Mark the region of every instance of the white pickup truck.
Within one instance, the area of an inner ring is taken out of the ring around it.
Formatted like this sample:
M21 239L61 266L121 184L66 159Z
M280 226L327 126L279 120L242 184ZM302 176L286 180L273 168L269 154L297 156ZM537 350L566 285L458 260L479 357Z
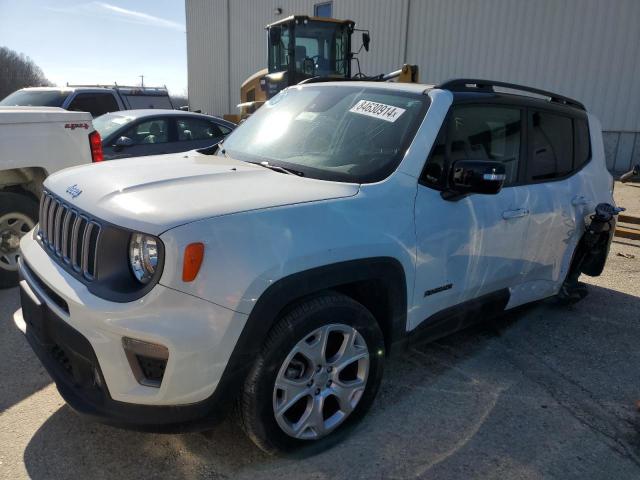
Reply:
M65 168L103 160L100 135L93 128L91 114L84 112L71 112L51 107L0 107L0 289L17 285L19 245L20 238L34 227L38 220L38 201L41 195L43 181L49 174Z

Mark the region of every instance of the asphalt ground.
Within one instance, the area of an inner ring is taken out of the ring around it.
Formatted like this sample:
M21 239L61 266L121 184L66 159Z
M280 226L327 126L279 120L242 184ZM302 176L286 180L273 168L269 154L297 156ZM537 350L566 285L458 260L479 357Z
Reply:
M388 362L380 394L366 419L339 445L318 455L302 458L270 457L257 450L230 418L205 434L161 435L130 432L86 421L68 409L13 321L12 316L19 306L17 289L0 291L0 479L61 479L172 478L385 479L389 478L468 479L482 478L511 479L640 479L640 413L635 405L640 398L640 248L633 242L615 243L604 274L597 278L583 278L589 285L589 296L579 303L568 307L549 301L537 303L431 344L419 345ZM640 192L639 187L627 194L632 201Z

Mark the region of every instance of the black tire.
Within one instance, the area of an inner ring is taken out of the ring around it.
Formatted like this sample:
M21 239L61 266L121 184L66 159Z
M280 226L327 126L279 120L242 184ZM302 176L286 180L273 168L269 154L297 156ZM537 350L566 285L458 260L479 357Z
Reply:
M378 391L383 373L384 361L384 344L383 335L373 315L363 306L349 297L338 293L326 292L303 301L295 306L281 317L268 334L261 351L245 381L239 404L239 417L242 428L257 446L269 454L285 454L303 450L305 454L319 452L337 443L368 411ZM369 354L369 369L365 389L354 409L337 428L326 436L315 440L304 440L292 437L283 431L276 421L273 404L275 382L278 373L283 363L296 344L319 328L329 324L343 324L355 328L365 341Z
M35 224L38 220L38 204L30 195L10 192L0 192L0 219L10 214L15 213L23 215L29 218ZM0 288L10 288L16 286L18 282L18 272L14 270L9 270L0 263Z

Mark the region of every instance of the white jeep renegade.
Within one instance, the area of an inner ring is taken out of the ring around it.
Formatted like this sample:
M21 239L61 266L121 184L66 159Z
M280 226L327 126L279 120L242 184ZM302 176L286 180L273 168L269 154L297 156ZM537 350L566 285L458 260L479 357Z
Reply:
M104 422L142 430L183 431L208 428L230 405L237 405L244 430L264 451L287 452L305 445L327 446L368 411L380 386L386 354L416 338L436 338L494 314L550 296L576 300L586 293L577 280L580 273L598 275L604 266L616 217L612 197L613 181L606 168L600 124L579 102L555 94L497 82L457 79L438 86L369 82L312 83L287 89L275 96L221 144L203 151L119 161L66 170L48 178L40 208L41 224L21 240L21 311L14 316L67 402L77 411ZM546 98L496 92L496 86L540 94Z

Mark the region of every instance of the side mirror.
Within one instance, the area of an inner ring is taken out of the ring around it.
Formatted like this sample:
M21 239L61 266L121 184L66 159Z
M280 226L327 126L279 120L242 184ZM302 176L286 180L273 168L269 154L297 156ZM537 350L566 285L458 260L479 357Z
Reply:
M119 151L126 147L133 146L134 142L131 138L124 136L120 136L116 141L114 145L114 150Z
M369 51L370 41L370 36L368 32L363 32L362 37L363 46L366 52L367 51L368 52Z
M280 27L278 26L274 26L276 27L271 27L269 30L269 39L271 46L277 46L280 44L281 40L281 34L282 32Z
M454 162L450 170L450 189L458 195L471 193L488 194L497 194L501 189L506 179L506 172L504 164L495 161L473 160L459 160Z

